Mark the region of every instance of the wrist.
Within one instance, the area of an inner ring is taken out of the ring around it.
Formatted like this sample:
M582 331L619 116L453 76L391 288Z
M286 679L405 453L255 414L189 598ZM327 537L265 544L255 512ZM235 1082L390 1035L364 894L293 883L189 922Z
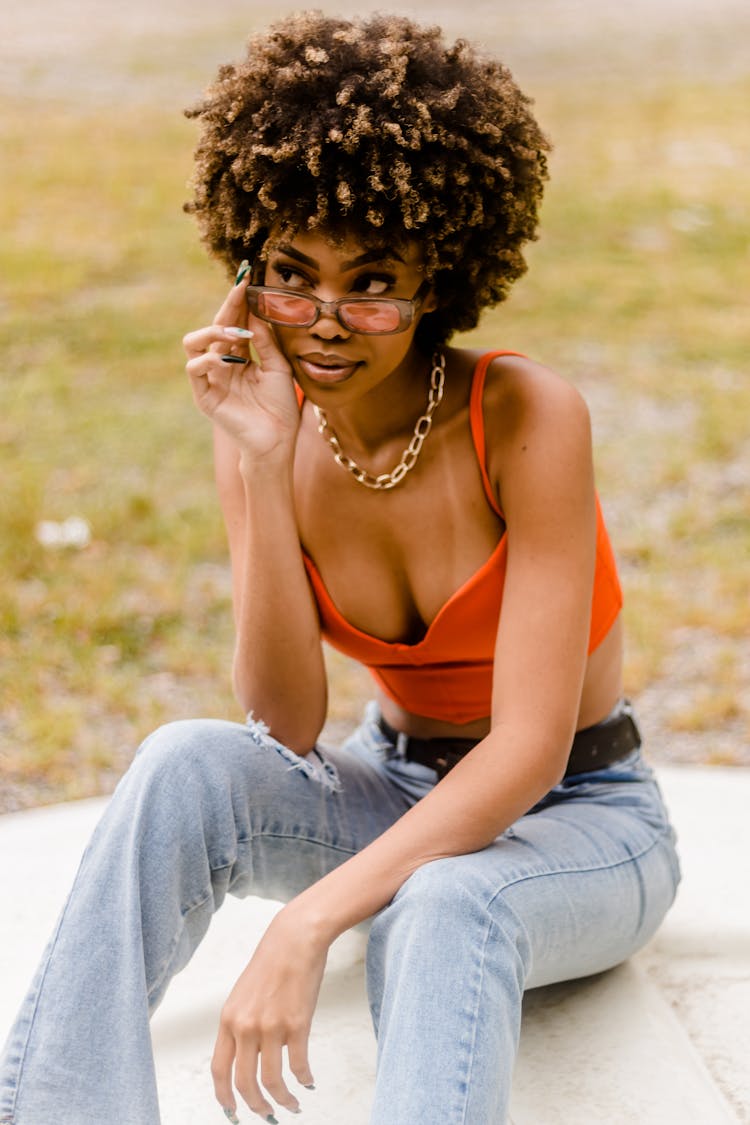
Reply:
M245 485L256 483L260 480L267 481L291 481L291 472L293 463L294 445L287 449L276 449L273 453L257 456L245 450L240 452L239 467L240 475Z
M349 927L345 924L339 925L336 918L324 904L317 893L315 884L287 903L277 917L289 926L296 939L315 949L327 949L343 931Z

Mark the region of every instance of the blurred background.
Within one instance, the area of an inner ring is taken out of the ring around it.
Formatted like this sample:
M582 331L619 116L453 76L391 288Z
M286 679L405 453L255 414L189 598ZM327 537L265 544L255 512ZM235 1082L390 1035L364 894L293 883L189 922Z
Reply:
M248 33L267 24L269 7L250 2L27 0L6 10L0 52L0 217L1 473L0 530L0 812L111 790L142 738L161 721L195 714L241 718L229 688L232 638L227 550L214 492L208 426L193 406L183 371L182 334L210 320L227 287L223 272L205 254L184 203L196 128L182 116L222 62L241 56ZM425 2L397 8L483 45L511 66L555 146L539 241L529 252L530 270L505 306L488 314L469 342L520 350L561 371L584 392L593 413L599 486L627 593L627 691L638 701L651 760L750 765L750 319L748 307L750 208L750 9L745 0L496 0L464 6ZM367 676L332 655L333 694L328 734L335 739L356 718L369 688ZM300 6L276 2L274 17ZM358 13L380 7L359 1Z

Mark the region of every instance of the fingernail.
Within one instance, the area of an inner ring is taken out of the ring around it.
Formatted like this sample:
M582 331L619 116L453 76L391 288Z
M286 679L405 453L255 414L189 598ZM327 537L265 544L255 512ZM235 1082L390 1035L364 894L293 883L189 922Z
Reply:
M240 356L229 354L221 355L221 361L230 364L238 364L247 365L248 360Z
M225 327L224 330L225 334L233 337L253 339L254 333L246 328L231 326L233 327Z
M313 1092L316 1088L314 1084L306 1084L305 1083L304 1088Z
M273 1114L269 1114L265 1119L268 1125L279 1125L278 1121Z
M233 1109L226 1106L223 1110L224 1114L229 1120L233 1125L239 1125L239 1119Z
M235 285L239 284L242 280L247 274L250 270L250 264L248 260L243 260L241 263L236 276Z

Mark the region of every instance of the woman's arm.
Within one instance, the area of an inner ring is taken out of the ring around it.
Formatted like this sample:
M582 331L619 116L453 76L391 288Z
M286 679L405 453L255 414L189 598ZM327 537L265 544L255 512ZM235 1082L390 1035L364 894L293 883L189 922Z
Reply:
M303 755L312 750L326 717L327 691L318 614L304 567L294 506L291 466L277 469L259 465L238 451L220 430L215 435L215 459L218 488L230 544L236 636L233 669L234 691L245 712L251 710L268 725L272 735L285 745Z
M252 321L253 342L262 364L248 360L245 366L222 363L221 352L246 350L247 342L230 331L246 323L245 283L239 284L230 293L211 327L191 334L183 341L189 357L187 368L198 407L213 421L216 478L230 546L236 640L233 672L236 695L242 707L266 723L274 737L299 753L307 753L314 745L324 721L326 709L326 682L317 612L304 567L294 506L292 475L299 411L289 366L277 347L269 327L261 321Z
M538 800L562 777L573 736L585 668L595 557L596 519L588 412L579 395L564 383L555 379L509 420L502 460L503 506L508 526L508 563L502 612L496 644L491 732L431 792L376 841L293 900L278 914L225 1005L214 1060L216 1096L226 1105L233 1104L231 1069L233 1058L242 1059L243 1095L256 1113L272 1112L255 1077L259 1058L264 1088L281 1104L293 1109L297 1103L284 1084L281 1069L281 1043L288 1044L290 1067L300 1082L310 1081L305 1046L328 947L339 934L384 907L413 872L429 861L483 849Z
M326 941L384 906L413 871L430 860L481 850L549 791L563 776L575 729L587 657L596 545L596 516L589 416L584 402L573 388L553 376L505 435L502 463L503 508L508 528L508 563L494 659L492 721L491 731L431 792L372 845L295 900L294 908L308 910L313 929L320 928Z

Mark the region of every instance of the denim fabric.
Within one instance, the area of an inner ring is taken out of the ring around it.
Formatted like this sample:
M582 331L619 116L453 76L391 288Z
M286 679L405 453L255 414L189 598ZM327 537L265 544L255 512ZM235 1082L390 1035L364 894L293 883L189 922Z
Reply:
M318 749L303 760L271 738L262 724L198 720L169 724L148 737L120 783L83 857L73 888L9 1038L0 1065L0 1123L82 1125L105 1119L123 1125L157 1125L159 1117L148 1021L173 975L186 964L227 892L287 900L373 840L436 784L432 769L403 760L377 726L372 705L362 725L339 750ZM673 900L679 876L673 837L653 775L636 752L615 767L566 780L482 852L432 862L419 869L372 922L368 951L368 993L378 1040L378 1069L372 1125L504 1123L525 987L594 973L620 962L650 938Z

